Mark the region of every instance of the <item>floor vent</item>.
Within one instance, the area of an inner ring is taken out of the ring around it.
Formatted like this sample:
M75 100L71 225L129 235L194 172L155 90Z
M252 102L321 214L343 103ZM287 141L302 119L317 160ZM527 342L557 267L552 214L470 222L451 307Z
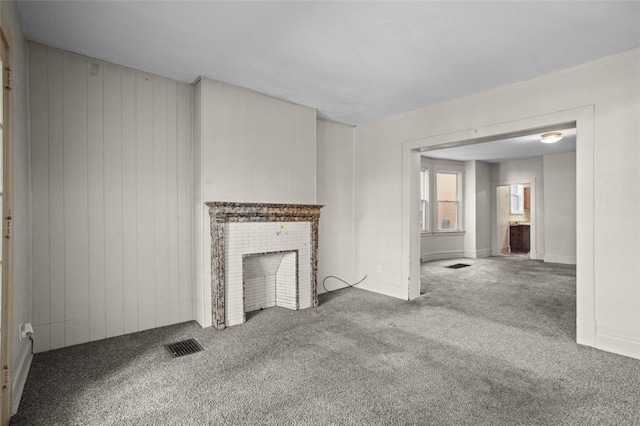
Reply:
M191 354L205 350L194 338L174 343L165 345L167 349L172 355L175 358Z
M447 268L454 269L459 269L471 266L470 264L458 263L456 264L452 264L454 265L447 266Z

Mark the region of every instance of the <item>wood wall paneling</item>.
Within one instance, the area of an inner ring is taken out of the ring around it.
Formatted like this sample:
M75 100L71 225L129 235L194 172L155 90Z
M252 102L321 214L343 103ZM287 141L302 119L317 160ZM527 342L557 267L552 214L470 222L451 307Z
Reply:
M317 124L315 111L302 106L295 105L295 129L294 166L295 184L293 193L296 200L295 202L304 203L316 203L316 126Z
M203 284L204 264L204 235L206 228L203 222L203 203L204 199L203 186L202 155L202 138L204 133L202 122L202 93L204 89L205 81L200 79L194 86L193 91L193 134L195 141L193 145L192 165L193 171L192 177L193 191L193 202L192 206L193 218L193 241L194 267L193 278L197 286L194 290L193 299L193 309L194 317L201 325L206 326L204 308L204 288Z
M177 82L167 81L167 99L166 103L167 111L167 203L166 217L167 225L166 231L167 237L167 254L169 261L167 266L168 272L166 285L167 289L167 300L169 311L166 317L161 316L168 324L179 322L179 304L180 298L178 232L178 174L177 123Z
M192 245L192 209L193 201L192 196L193 178L191 174L192 168L190 163L192 158L191 117L192 100L190 87L186 85L177 85L177 157L178 161L177 168L177 185L178 245L179 313L178 322L194 319L192 305L193 296L192 291L193 278Z
M124 334L124 298L123 215L123 180L122 111L122 78L121 69L116 66L104 64L104 172L105 270L106 338Z
M88 226L88 147L87 143L88 123L87 105L88 101L86 59L73 55L63 55L63 129L64 139L63 143L64 227L65 315L65 346L89 341L89 274L88 253L89 249Z
M169 166L168 147L168 122L170 118L168 114L168 88L166 79L155 77L153 88L153 178L153 208L154 226L153 235L154 247L155 299L154 303L155 309L155 319L154 326L163 326L170 323L169 295L169 265L176 260L169 258L169 224L168 215L169 199L168 186L169 182L168 171ZM176 161L174 156L170 161Z
M135 74L132 70L122 69L122 104L121 111L122 133L122 177L123 229L123 311L124 333L131 333L139 330L138 321L138 300L137 223L137 184L136 161L137 154L136 145L136 83Z
M89 336L90 340L104 339L106 335L106 303L105 280L105 206L104 199L105 195L104 174L104 88L103 65L92 61L86 61L88 84L87 119L88 131L87 147L88 197L89 277Z
M266 143L262 143L259 115L260 106L258 102L258 95L252 92L248 92L246 97L247 119L246 127L247 139L247 156L243 164L245 168L244 173L248 176L245 191L246 199L238 201L257 202L264 201L261 196L261 170L264 166L264 159Z
M137 234L138 294L144 297L138 297L138 322L139 330L145 330L155 327L156 282L155 257L154 171L155 148L154 143L154 122L153 118L154 110L154 83L151 76L141 73L136 73L136 144Z
M49 347L50 303L49 248L49 154L47 68L47 50L41 47L30 50L30 89L39 95L38 102L30 102L30 115L32 120L42 124L31 131L31 166L35 177L32 181L32 207L33 229L32 254L32 278L33 282L32 291L33 297L32 301L33 323L35 327L47 325L39 332L46 335L45 348Z
M63 81L62 52L47 50L47 83L48 117L49 151L49 213L50 301L50 349L65 347L64 323L65 319L65 247L64 194L64 173L63 96ZM30 92L36 100L31 102L38 102L38 97L44 94L36 93L34 87ZM32 117L32 128L46 125L34 122ZM38 176L34 175L31 180L36 181Z
M193 186L191 140L191 86L178 82L33 44L30 48L30 76L31 98L33 241L34 252L33 299L36 351L43 351L193 319L192 224Z

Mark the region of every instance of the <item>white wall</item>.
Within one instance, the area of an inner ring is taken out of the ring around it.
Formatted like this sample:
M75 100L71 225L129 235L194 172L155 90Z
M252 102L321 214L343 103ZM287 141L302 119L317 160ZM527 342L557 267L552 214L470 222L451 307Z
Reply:
M321 283L329 275L336 276L350 283L354 283L363 277L354 277L353 250L353 131L354 127L324 120L317 120L317 183L318 203L324 205L321 211L319 230L319 249L318 286L319 292L324 292ZM328 290L344 287L343 283L333 279L328 279L325 284Z
M39 352L180 322L192 319L191 213L189 209L191 188L190 164L191 154L191 86L148 74L31 43L30 52L33 218L33 315L35 351Z
M465 256L474 258L476 253L476 245L477 237L476 233L477 229L476 222L476 193L475 189L476 185L476 165L477 161L473 160L464 162L465 174L464 172L465 191L463 209L464 207L465 227L465 232L463 240L463 248Z
M576 156L575 152L543 156L544 180L547 184L544 192L545 216L545 250L544 261L549 262L575 264L576 260Z
M531 259L544 259L546 246L545 237L545 209L544 196L545 190L543 170L543 161L542 157L536 157L531 159L508 161L491 165L491 181L495 183L504 184L516 184L530 182L535 182L535 188L533 189L535 197L535 202L531 204L535 208L535 212L532 216L535 223L531 224L535 229L535 239L531 240L532 244L530 254ZM491 231L491 238L492 244L497 244L497 232ZM491 205L495 208L497 202L495 193L491 193Z
M491 217L490 212L490 165L482 161L473 160L465 162L465 222L466 226L464 240L464 257L475 258L487 257L491 255L490 236Z
M11 50L13 79L12 90L13 119L11 124L12 128L13 218L13 322L14 326L11 332L13 338L12 409L13 413L17 412L19 402L26 380L32 357L30 351L31 347L29 339L19 341L18 326L32 320L31 299L32 295L31 276L31 230L30 181L30 147L29 143L28 108L28 64L27 45L22 32L22 26L15 1L1 1L2 13L12 38Z
M434 145L446 135L472 135L474 129L527 120L532 121L536 117L579 109L583 111L593 106L593 128L585 130L593 141L594 151L578 155L577 175L589 176L592 167L597 180L582 183L584 190L578 189L579 197L589 201L592 187L595 194L595 228L586 230L581 238L593 238L594 264L587 257L582 264L578 257L579 279L593 279L595 300L589 304L589 292L578 291L579 310L582 320L578 327L579 341L604 349L640 358L640 284L637 278L640 274L640 229L623 234L611 231L610 223L626 223L630 212L640 209L640 186L628 183L640 181L640 152L637 142L640 138L640 83L640 49L635 49L538 78L502 87L358 126L355 132L355 224L356 274L374 274L376 265L381 264L384 272L369 289L403 298L406 296L408 263L407 235L402 234L404 217L403 212L403 163L408 158L403 152L403 144L428 138ZM627 188L626 203L620 203L620 188ZM591 220L590 212L584 211L584 224ZM592 308L581 310L583 300Z
M210 297L210 258L209 215L203 203L209 201L282 203L314 204L316 200L316 113L314 109L279 100L239 87L205 78L201 78L194 86L195 114L194 122L195 130L193 167L194 173L194 230L196 265L194 308L196 320L203 326L211 326Z
M476 257L485 257L490 256L491 252L490 236L491 232L491 224L490 205L491 199L490 186L490 164L482 161L475 161L475 177L476 183L475 187L476 207L475 213L476 233L476 240L475 253Z

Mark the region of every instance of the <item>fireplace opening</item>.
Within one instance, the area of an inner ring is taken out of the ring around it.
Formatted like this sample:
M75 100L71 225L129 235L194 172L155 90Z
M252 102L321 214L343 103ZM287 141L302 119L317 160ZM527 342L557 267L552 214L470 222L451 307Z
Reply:
M295 310L299 309L298 290L298 254L297 250L273 252L244 254L242 258L242 269L245 321L248 313L277 306Z

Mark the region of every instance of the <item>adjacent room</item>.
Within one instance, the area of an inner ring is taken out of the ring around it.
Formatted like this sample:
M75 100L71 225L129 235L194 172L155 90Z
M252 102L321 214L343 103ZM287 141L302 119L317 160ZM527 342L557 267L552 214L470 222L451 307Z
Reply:
M546 2L322 1L16 1L1 2L2 120L0 358L5 378L0 404L1 425L146 424L640 424L640 233L631 220L640 208L640 3L635 1Z

